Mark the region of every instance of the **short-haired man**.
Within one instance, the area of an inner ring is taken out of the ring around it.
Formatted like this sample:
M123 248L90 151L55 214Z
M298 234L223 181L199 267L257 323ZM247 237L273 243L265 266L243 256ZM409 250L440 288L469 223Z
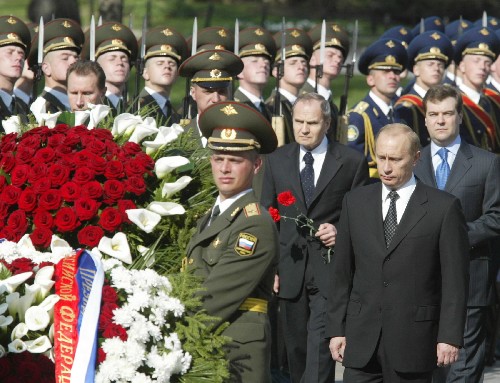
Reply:
M411 41L408 48L408 60L409 66L415 76L415 82L408 92L399 98L394 105L394 112L395 116L398 120L403 121L415 131L420 138L421 145L427 145L429 142L429 136L425 127L423 105L422 99L429 88L442 83L445 70L449 62L451 62L453 53L453 47L449 39L443 33L436 31L428 31L420 34Z
M500 158L494 154L469 144L460 137L460 126L463 114L462 107L462 97L457 89L448 85L440 85L429 90L424 99L425 119L431 140L431 144L424 148L415 168L415 175L425 184L439 188L459 198L465 213L470 247L470 271L469 292L467 304L467 317L464 335L464 347L460 350L457 363L452 365L448 374L448 382L463 380L470 382L481 382L485 361L486 323L488 311L495 302L495 257L499 255L495 252L492 240L500 235Z
M218 197L210 213L201 218L187 249L188 264L203 278L203 307L211 315L217 317L216 326L229 321L229 325L222 334L233 338L226 352L230 363L230 381L238 383L271 383L270 360L271 341L269 320L267 313L268 303L271 298L273 281L278 255L278 240L275 226L269 214L259 203L252 189L253 178L261 168L262 162L260 155L271 152L276 148L277 140L270 124L258 111L244 104L233 102L222 102L209 106L199 117L200 127L212 152L210 159L213 177L218 190Z
M347 135L348 145L363 153L367 158L370 169L370 177L378 178L374 148L375 137L380 129L387 124L394 122L394 116L393 105L400 82L400 75L407 65L407 54L406 49L400 41L392 39L381 39L369 46L364 52L360 58L358 65L360 72L366 75L366 81L370 89L368 95L351 109L348 116L349 122Z
M279 222L280 244L280 261L274 289L279 299L280 314L292 382L330 382L334 380L335 366L328 353L328 341L325 337L325 309L330 267L329 250L336 242L336 229L343 197L350 190L368 182L368 170L366 161L363 155L334 141L329 140L326 133L330 126L331 113L328 101L316 93L306 93L298 97L293 108L293 126L295 142L285 145L266 157L261 201L264 206L278 209L281 216L293 218L301 214L314 221L314 234L298 227L293 219L283 219ZM277 195L290 191L297 201L291 207L277 203Z
M106 78L103 70L98 63L88 60L81 60L74 63L68 68L67 77L67 92L70 105L72 111L80 111L89 109L89 104L97 105L98 104L102 104L105 96L106 89L105 82Z
M330 348L333 358L345 365L344 383L369 382L431 382L434 368L448 365L456 361L459 349L463 344L468 274L468 244L465 220L458 198L415 180L413 169L420 156L419 138L408 126L401 124L390 124L381 129L376 139L375 153L381 181L352 191L345 196L338 228L338 237L328 293L327 337L331 337Z

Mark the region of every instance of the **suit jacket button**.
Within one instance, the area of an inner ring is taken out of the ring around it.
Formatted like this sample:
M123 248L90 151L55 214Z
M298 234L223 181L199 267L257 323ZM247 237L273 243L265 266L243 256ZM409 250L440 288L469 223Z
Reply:
M387 282L383 282L384 287L388 287L389 283Z

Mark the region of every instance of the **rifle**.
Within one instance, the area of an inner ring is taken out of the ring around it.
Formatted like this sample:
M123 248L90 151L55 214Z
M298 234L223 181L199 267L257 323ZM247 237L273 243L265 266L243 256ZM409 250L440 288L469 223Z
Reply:
M43 52L44 40L44 26L43 17L41 16L40 18L38 32L38 43L37 62L32 69L34 73L33 90L33 99L36 99L38 92L38 84L41 79L42 75Z
M185 87L185 96L183 100L183 118L181 121L181 125L187 125L192 117L191 112L191 107L190 84L190 78L186 78ZM191 56L195 56L197 49L197 17L194 17L193 24L192 40L191 49Z
M147 16L144 16L143 20L142 31L142 35L141 42L140 51L139 55L136 60L136 67L135 88L135 92L133 100L134 104L133 110L137 113L139 112L139 105L140 77L142 76L144 69L145 60L144 60L146 49L147 25Z
M272 126L275 133L277 137L278 143L278 147L282 146L286 143L285 140L285 123L282 109L279 83L284 74L285 64L286 50L285 46L286 42L285 19L284 16L282 20L281 33L281 62L275 63L276 73L276 90L274 100L274 107L272 121Z
M353 76L354 69L357 58L358 28L358 21L356 19L353 34L353 53L351 62L345 65L345 72L344 91L340 99L340 104L338 121L337 136L337 141L344 144L347 142L348 117L347 116L347 106L348 96L350 81Z

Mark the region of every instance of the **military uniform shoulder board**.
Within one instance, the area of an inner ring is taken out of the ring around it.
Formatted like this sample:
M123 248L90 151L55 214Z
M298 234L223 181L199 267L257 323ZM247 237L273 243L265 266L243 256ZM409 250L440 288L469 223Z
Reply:
M369 107L369 104L368 103L364 101L360 101L351 111L356 113L361 114Z
M247 205L244 207L245 216L248 217L259 215L261 214L259 205L256 203L251 203Z
M258 238L252 234L241 232L238 237L234 248L235 252L241 256L250 256L254 254Z

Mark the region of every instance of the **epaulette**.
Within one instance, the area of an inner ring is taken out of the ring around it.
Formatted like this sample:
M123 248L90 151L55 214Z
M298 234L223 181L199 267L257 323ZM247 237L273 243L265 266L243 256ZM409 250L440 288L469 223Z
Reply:
M351 112L356 112L354 113L362 114L369 106L369 104L368 103L364 101L360 101L352 110L351 108Z
M259 215L261 214L260 208L258 203L250 203L244 207L244 212L246 217L249 217Z

